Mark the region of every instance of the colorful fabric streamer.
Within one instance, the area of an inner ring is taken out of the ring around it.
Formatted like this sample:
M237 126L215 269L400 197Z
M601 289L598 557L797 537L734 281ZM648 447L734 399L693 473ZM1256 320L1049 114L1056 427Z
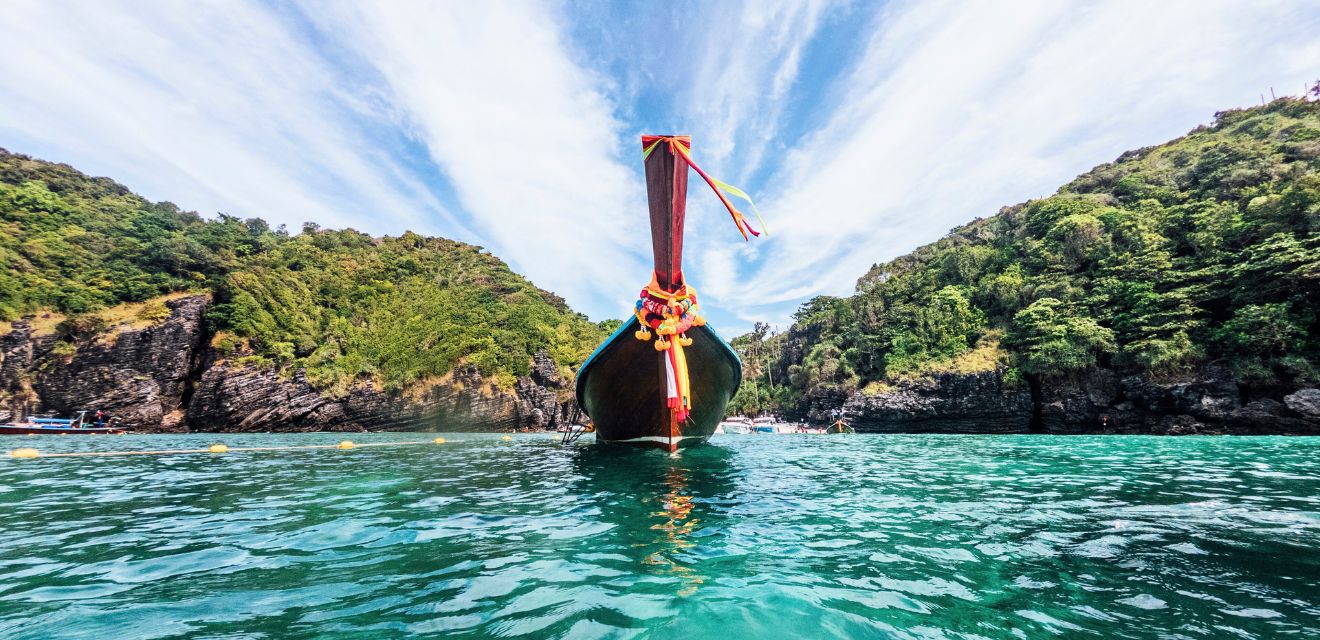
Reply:
M665 292L653 277L652 282L641 291L634 312L641 326L634 336L640 341L649 341L655 333L654 347L663 357L666 394L666 404L673 413L676 421L680 423L687 419L692 407L690 378L684 348L692 344L692 339L685 335L692 327L705 325L705 321L700 315L695 291L684 285L674 292Z
M682 157L709 185L731 215L744 240L750 240L748 234L758 237L762 234L753 228L742 213L736 208L725 194L743 199L751 206L763 230L765 225L752 199L742 190L712 177L703 170L695 163L690 154L691 140L689 136L643 136L644 158L648 158L659 144L667 143L671 153Z

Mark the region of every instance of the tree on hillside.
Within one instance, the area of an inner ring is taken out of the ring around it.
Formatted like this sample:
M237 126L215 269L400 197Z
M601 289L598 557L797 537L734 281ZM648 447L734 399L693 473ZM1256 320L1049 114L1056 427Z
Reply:
M1017 365L1022 371L1037 375L1049 375L1079 371L1096 365L1098 355L1112 351L1114 347L1114 333L1088 318L1080 317L1058 300L1051 298L1044 298L1036 301L1014 316L1010 329L1005 338L1005 344L1013 349Z

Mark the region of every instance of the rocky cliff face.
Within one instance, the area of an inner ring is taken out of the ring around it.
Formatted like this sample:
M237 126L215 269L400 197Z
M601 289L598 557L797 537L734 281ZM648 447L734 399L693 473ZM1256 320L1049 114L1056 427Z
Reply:
M271 370L239 366L221 359L209 349L204 320L209 299L199 296L170 301L170 317L156 325L140 329L117 330L86 337L33 335L30 321L18 321L10 332L0 336L0 421L8 421L34 412L67 415L82 409L104 411L130 428L147 431L323 431L408 430L507 430L525 427L556 427L581 417L571 394L572 380L563 380L549 357L537 356L531 375L518 379L512 390L502 390L473 368L463 369L405 395L393 395L367 383L339 395L330 395L313 388L299 371L287 376Z
M928 379L901 383L878 395L822 391L809 398L801 416L816 424L829 422L833 410L843 410L844 419L860 432L1023 433L1030 432L1056 434L1106 433L1179 435L1196 434L1320 434L1320 390L1312 388L1238 387L1227 370L1211 367L1180 377L1160 380L1137 376L1122 377L1111 370L1098 369L1070 381L1033 381L1024 387L1005 384L1001 371L972 374L946 374Z
M147 431L240 431L509 430L524 427L556 427L582 418L571 394L572 381L562 379L549 357L537 356L531 375L518 379L512 390L501 389L472 368L464 368L403 395L391 394L367 383L336 396L316 390L301 374L240 366L220 359L209 347L204 320L208 299L200 296L168 301L169 318L142 329L116 329L91 335L34 335L30 321L18 321L0 340L0 423L34 412L67 415L86 408L121 418L127 427ZM945 375L901 383L872 396L824 389L809 398L799 417L818 424L828 422L836 409L859 431L967 433L1320 434L1320 390L1312 388L1243 388L1235 384L1227 371L1211 367L1176 379L1156 380L1099 369L1072 380L1007 385L1001 371Z
M48 412L68 416L80 410L103 411L137 427L164 430L178 429L183 417L199 352L203 345L203 324L207 301L204 296L169 301L170 316L158 325L136 330L113 331L92 336L33 335L29 321L18 321L11 332L0 339L0 393L6 399L7 420L32 412Z
M1032 401L1029 389L1007 386L1000 371L967 375L945 374L929 379L901 383L889 391L871 396L855 394L848 398L842 408L847 422L860 432L912 433L917 432L960 433L1027 433L1031 427Z
M1176 435L1191 434L1320 434L1320 411L1309 412L1304 398L1320 397L1320 390L1239 386L1227 370L1212 366L1183 376L1166 379L1152 379L1140 376L1120 377L1111 371L1097 370L1074 381L1043 385L1039 427L1048 433L1139 433Z
M553 428L580 418L573 399L561 400L559 391L566 387L548 357L538 357L533 375L518 380L512 393L501 390L487 381L474 368L460 370L425 389L405 397L390 395L368 383L354 388L339 398L316 391L300 372L287 379L270 370L259 370L218 363L206 369L197 385L197 389L188 408L187 426L194 431L285 431L460 430L477 431L510 430L523 427Z
M32 341L30 323L25 320L14 324L10 332L0 336L0 422L7 422L26 413L26 408L37 397L32 389L30 370L34 356L35 346Z

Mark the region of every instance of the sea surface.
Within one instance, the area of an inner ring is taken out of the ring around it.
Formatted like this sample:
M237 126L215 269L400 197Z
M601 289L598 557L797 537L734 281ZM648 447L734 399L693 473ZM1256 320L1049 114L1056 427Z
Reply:
M552 435L448 435L444 445L414 434L358 434L361 442L426 442L402 446L116 457L0 459L0 637L7 638L676 638L1239 638L1320 637L1320 439L1273 437L1120 437L793 435L716 436L708 446L676 453L561 444ZM52 452L198 448L220 439L232 447L334 444L343 435L12 437L0 442Z

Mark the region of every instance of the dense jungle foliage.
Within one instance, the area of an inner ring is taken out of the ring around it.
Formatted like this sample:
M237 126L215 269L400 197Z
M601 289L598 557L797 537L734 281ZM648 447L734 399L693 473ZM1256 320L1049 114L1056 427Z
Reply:
M1260 107L1218 113L1214 122L1166 144L1133 151L1083 174L1051 196L1002 209L999 214L955 229L947 237L873 269L860 278L851 298L818 297L801 306L787 334L740 337L743 355L756 351L763 363L736 399L734 412L784 409L809 392L825 390L876 392L897 379L947 371L974 371L1006 366L1010 380L1066 377L1095 366L1159 376L1176 375L1209 363L1225 364L1245 384L1308 383L1320 377L1320 102L1284 98Z
M209 316L218 349L253 365L306 369L309 380L323 388L342 389L369 378L394 391L448 373L459 363L471 364L505 384L529 371L533 354L546 350L561 367L577 366L605 334L553 294L538 289L479 247L413 234L378 239L350 230L323 230L310 223L295 236L257 219L242 220L225 214L209 220L168 203L150 203L109 179L88 177L65 165L43 162L0 149L0 322L39 312L53 312L70 317L65 327L94 326L97 314L122 303L138 302L176 291L210 292L215 302Z

